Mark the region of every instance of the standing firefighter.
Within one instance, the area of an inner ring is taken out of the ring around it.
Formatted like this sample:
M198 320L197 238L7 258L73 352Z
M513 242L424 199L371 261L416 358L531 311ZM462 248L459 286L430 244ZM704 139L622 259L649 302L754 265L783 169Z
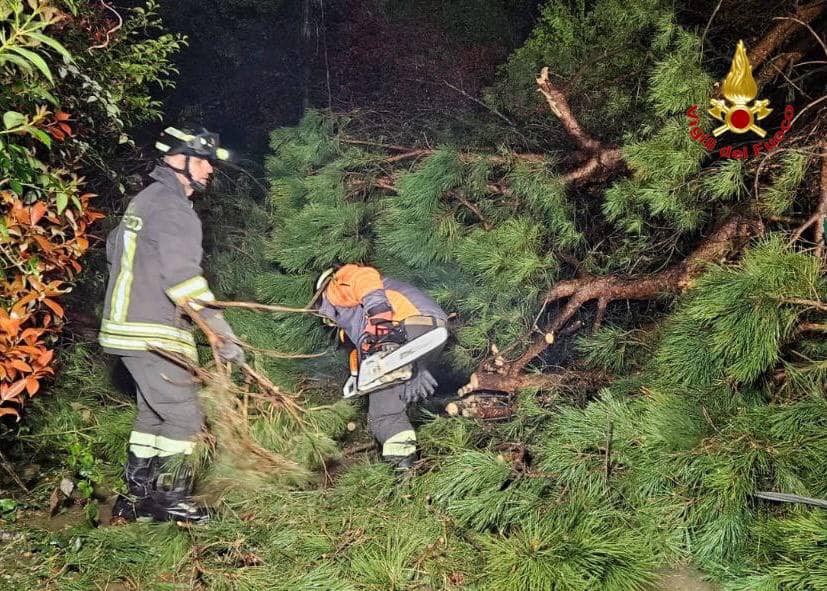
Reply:
M365 394L369 396L368 424L372 433L382 445L382 457L402 471L410 468L416 459L416 436L406 412L409 404L421 401L433 394L437 383L428 369L433 364L447 337L445 312L429 297L411 285L382 276L372 267L348 264L322 273L316 284L317 297L322 297L318 311L327 324L338 326L356 346L351 363L351 379L346 386L346 395Z
M209 512L192 501L193 472L189 461L203 418L198 399L199 386L188 370L151 350L164 349L198 361L191 323L180 309L189 304L221 338L219 353L225 362L243 363L244 352L235 342L233 332L219 311L190 302L190 298L205 301L214 299L202 271L202 226L190 200L193 193L204 191L216 161L228 158L228 152L218 146L218 135L207 132L194 134L170 128L165 131L173 140L155 145L166 155L150 175L155 181L131 200L119 226L110 233L107 240L109 279L99 340L105 351L120 356L136 383L138 413L130 438L125 476L129 497L120 496L113 510L114 518L206 522Z

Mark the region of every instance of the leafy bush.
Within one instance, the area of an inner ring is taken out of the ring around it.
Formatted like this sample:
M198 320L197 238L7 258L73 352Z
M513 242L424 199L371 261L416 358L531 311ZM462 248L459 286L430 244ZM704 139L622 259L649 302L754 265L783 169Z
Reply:
M118 27L109 10L97 3L76 1L62 4L68 12L49 2L4 0L0 5L0 111L2 118L0 137L0 360L0 414L17 416L26 396L37 395L42 379L52 375L53 348L65 313L55 298L71 290L71 282L81 270L80 259L90 246L89 227L104 215L89 206L94 194L84 190L83 171L95 167L115 178L106 162L114 146L130 142L125 132L130 125L159 116L159 103L148 96L149 84L170 85L169 76L175 71L169 59L185 40L170 34L148 37L160 29L155 1L133 10Z

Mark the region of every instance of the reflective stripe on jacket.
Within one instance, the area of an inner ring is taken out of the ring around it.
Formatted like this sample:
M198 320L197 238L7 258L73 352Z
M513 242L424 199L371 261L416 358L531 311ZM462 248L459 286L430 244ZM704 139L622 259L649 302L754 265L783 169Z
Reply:
M336 271L323 294L319 312L333 321L342 328L353 343L359 343L370 316L389 309L393 312L392 320L400 321L412 316L427 316L447 321L447 315L432 298L410 284L381 276L377 270L371 267L349 264L342 267Z
M215 300L201 269L202 251L202 230L200 221L173 170L159 166L150 175L155 181L132 199L119 225L108 235L106 248L109 276L99 341L107 352L122 355L134 355L136 351L144 351L152 347L176 352L198 360L191 324L177 308L175 302L187 297L206 301ZM196 310L202 307L192 304Z

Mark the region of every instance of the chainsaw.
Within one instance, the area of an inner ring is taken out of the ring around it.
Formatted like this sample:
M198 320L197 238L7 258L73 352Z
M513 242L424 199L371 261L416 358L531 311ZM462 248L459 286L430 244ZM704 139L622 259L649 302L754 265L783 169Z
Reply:
M393 340L377 343L373 348L373 352L366 358L356 370L352 369L350 377L343 387L343 398L350 398L366 394L398 382L404 382L411 379L414 370L413 363L418 359L441 346L445 343L448 337L448 330L444 327L438 327L422 335L403 344Z

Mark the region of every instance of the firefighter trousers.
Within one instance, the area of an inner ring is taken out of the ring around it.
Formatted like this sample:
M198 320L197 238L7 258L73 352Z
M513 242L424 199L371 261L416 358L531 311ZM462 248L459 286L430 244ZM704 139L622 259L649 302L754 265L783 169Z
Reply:
M149 353L121 358L136 383L137 415L130 439L130 450L138 457L166 456L183 453L192 453L195 438L202 429L203 415L198 397L200 385L187 369L154 353Z

